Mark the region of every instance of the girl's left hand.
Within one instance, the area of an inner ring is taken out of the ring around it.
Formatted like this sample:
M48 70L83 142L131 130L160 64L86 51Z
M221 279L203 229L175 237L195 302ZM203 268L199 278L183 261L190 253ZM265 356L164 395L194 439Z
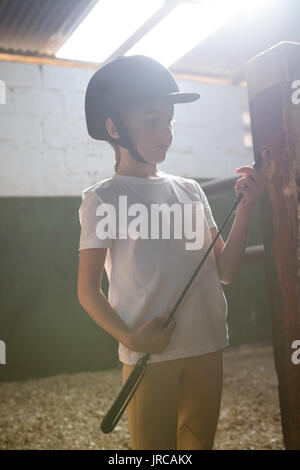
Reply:
M241 200L238 207L250 210L251 211L255 205L256 201L263 192L265 188L266 179L266 174L270 159L270 154L268 154L268 149L266 149L261 151L262 160L262 164L259 170L255 169L250 165L241 167L236 169L236 173L243 173L243 177L238 179L235 184L235 190L237 196L241 192L244 196Z

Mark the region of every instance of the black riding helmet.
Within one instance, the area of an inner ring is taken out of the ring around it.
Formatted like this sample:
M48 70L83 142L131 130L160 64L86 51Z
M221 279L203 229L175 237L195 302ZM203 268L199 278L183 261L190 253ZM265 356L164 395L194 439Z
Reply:
M200 98L200 94L181 92L171 72L159 62L150 57L142 55L133 55L131 56L119 56L99 68L91 78L88 84L85 97L85 113L88 132L91 137L97 140L102 140L115 143L129 150L134 159L140 162L147 163L136 149L120 115L120 111L127 111L145 103L159 100L170 104L192 102ZM106 120L109 116L110 116L118 130L120 138L116 139L110 136L106 129Z

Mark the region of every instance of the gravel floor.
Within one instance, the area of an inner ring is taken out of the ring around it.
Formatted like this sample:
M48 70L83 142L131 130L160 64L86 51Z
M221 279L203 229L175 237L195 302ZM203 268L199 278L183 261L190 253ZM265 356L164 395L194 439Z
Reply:
M61 375L18 382L0 383L0 449L109 449L118 450L131 448L127 419L124 415L113 432L105 436L99 429L100 418L106 413L121 387L121 369L114 370ZM227 348L224 357L224 383L220 419L215 441L215 449L284 449L283 444L277 387L277 380L273 359L272 347L264 345L247 345L237 348Z

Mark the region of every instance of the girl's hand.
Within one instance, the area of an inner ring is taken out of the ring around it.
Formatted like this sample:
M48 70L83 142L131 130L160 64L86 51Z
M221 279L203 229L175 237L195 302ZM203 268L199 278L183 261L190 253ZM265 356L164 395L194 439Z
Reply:
M236 169L236 173L243 173L243 177L238 179L235 184L235 190L237 197L241 192L244 196L240 202L238 207L252 211L253 208L257 200L264 190L266 181L266 175L269 164L270 158L269 160L270 154L267 148L261 152L262 160L262 165L258 170L251 167L250 165L241 167Z
M168 311L160 317L155 317L151 320L142 325L137 329L132 332L131 336L127 345L125 346L134 351L153 354L160 354L167 346L176 324L174 317L170 322L166 328L163 328L163 325L167 322L170 312Z

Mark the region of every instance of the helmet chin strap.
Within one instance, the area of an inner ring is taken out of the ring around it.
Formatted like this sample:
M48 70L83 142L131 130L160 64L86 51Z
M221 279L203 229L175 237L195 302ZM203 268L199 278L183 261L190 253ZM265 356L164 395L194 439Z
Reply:
M142 163L148 163L140 154L136 149L134 145L127 129L123 123L118 113L114 113L112 117L113 120L118 130L119 134L119 139L113 138L111 138L115 143L130 151L131 154L134 159Z

